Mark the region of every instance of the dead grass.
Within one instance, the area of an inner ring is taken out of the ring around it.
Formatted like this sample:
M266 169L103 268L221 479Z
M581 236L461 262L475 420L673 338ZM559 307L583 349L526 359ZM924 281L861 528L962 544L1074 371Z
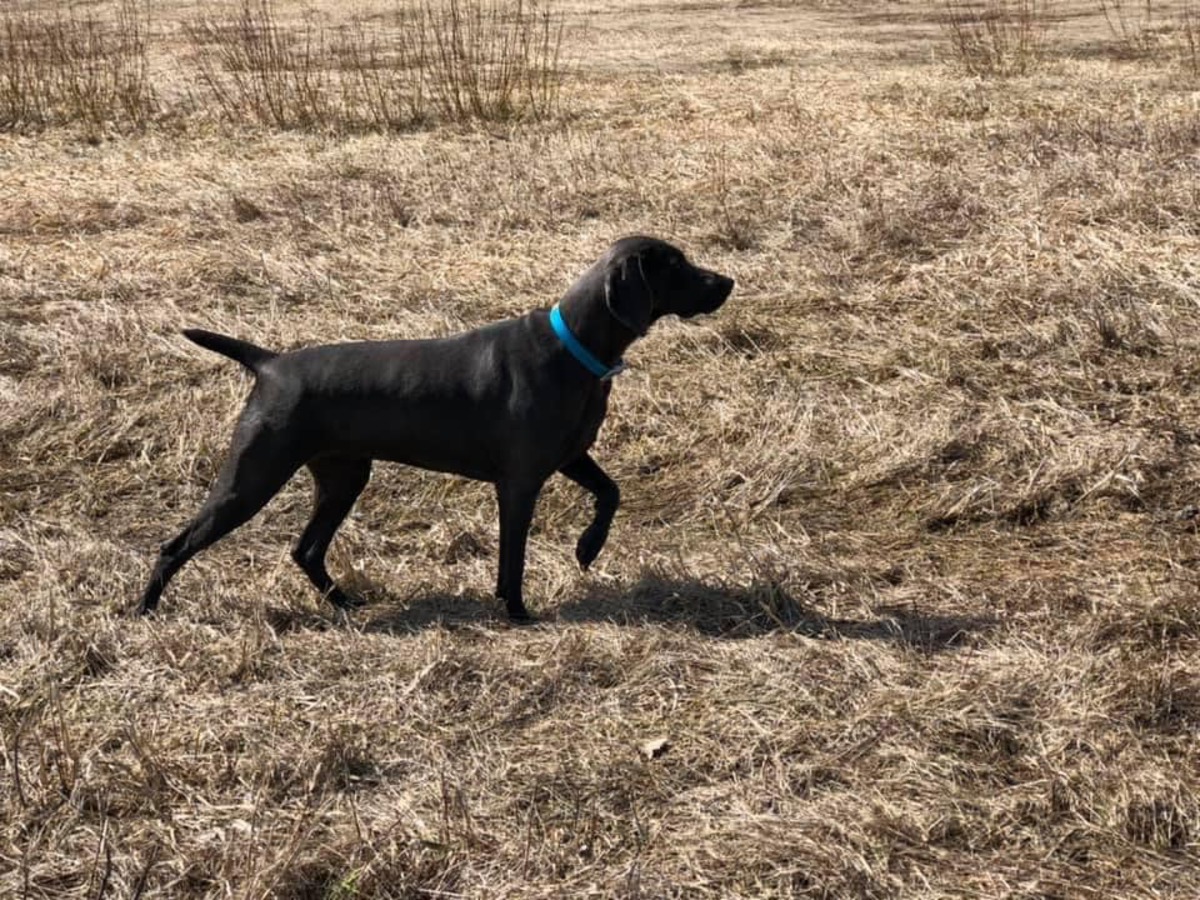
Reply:
M345 136L250 127L152 127L91 145L70 127L0 135L0 142L0 604L0 893L17 897L1193 897L1200 893L1198 509L1200 492L1197 114L1172 60L1094 53L1106 26L1096 9L1058 23L1054 63L1002 81L969 78L942 62L936 8L775 5L709 7L665 2L587 12L587 43L570 27L564 47L581 65L563 89L572 117L498 126ZM382 465L335 546L331 568L373 602L347 623L320 606L286 552L308 509L302 478L252 523L183 570L153 623L125 619L157 547L203 500L247 385L237 370L179 338L181 326L208 326L283 348L316 341L440 334L547 304L615 234L662 233L740 281L729 308L701 324L665 323L633 350L597 451L626 500L595 574L579 575L570 554L589 504L567 483L548 485L531 539L528 595L544 626L509 630L489 597L496 549L495 509L487 486ZM184 58L183 6L159 26ZM336 3L312 11L335 27Z

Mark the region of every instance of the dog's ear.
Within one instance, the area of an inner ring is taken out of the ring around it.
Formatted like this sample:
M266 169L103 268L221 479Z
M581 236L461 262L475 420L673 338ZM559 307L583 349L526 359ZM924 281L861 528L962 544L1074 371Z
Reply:
M646 335L651 323L653 311L653 296L645 276L640 255L624 258L610 265L605 277L605 302L612 316L619 322L639 337Z

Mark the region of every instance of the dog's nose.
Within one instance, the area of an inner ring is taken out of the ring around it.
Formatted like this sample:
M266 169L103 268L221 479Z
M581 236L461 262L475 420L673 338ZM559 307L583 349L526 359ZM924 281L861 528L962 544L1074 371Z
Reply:
M719 305L725 301L731 293L735 284L733 279L718 273L713 272L708 275L706 279L708 289L711 295L713 295Z

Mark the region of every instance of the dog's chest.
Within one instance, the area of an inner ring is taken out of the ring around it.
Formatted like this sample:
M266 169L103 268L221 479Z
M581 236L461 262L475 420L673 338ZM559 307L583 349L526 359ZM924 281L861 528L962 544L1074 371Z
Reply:
M595 441L607 412L608 400L611 389L611 381L601 382L597 390L590 391L582 405L581 413L575 433L575 440L571 441L570 455L574 457L587 451Z

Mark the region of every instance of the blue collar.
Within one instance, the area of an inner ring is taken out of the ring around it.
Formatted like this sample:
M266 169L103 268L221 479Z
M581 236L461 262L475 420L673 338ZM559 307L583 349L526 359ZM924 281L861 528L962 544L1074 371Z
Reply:
M565 321L557 303L550 312L550 324L556 335L572 356L594 375L602 380L609 380L626 368L624 361L620 359L613 368L608 367L583 346L571 331Z

